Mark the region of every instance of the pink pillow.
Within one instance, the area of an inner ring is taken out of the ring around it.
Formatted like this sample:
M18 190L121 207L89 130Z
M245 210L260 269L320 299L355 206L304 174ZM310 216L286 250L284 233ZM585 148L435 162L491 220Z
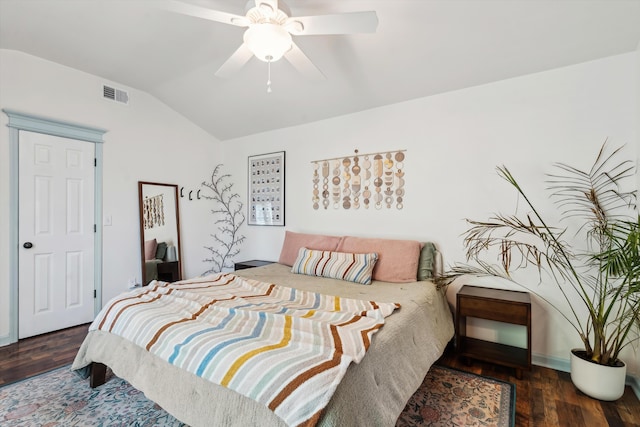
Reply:
M155 238L151 240L146 240L144 243L144 250L145 260L151 260L155 259L156 252L157 248L157 241Z
M378 253L378 260L373 271L373 279L382 281L399 283L412 282L417 280L417 273L422 243L417 241L370 238L363 238L348 236L344 236L335 251L341 252L360 253L369 253L373 252Z
M286 231L284 242L281 251L280 257L278 263L289 266L293 266L297 258L300 248L305 248L323 251L335 251L341 239L339 236L332 236L311 234L297 233L289 231Z

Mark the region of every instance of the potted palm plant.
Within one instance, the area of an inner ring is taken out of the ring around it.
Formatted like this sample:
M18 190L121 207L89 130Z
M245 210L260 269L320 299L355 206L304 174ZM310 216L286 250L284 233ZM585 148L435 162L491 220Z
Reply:
M554 163L555 173L548 175L548 190L557 207L561 221L567 221L567 226L551 225L534 205L509 169L503 166L497 168L498 174L511 185L528 206L526 215L495 215L486 221L467 220L471 227L463 234L467 263L457 263L436 280L441 285L447 285L464 275L500 277L518 284L548 303L564 317L579 335L582 347L571 351L571 375L575 386L586 394L601 400L616 400L623 395L627 365L619 358L622 349L638 340L640 325L640 221L636 204L636 190L625 190L625 185L635 184L635 167L631 160L618 160L622 147L610 151L605 141L591 168L584 171L564 163ZM559 304L546 297L545 285L550 281L559 292ZM515 272L529 268L536 268L535 283L528 282L532 276ZM594 377L593 369L608 371L599 379ZM498 264L486 262L486 256L497 255Z

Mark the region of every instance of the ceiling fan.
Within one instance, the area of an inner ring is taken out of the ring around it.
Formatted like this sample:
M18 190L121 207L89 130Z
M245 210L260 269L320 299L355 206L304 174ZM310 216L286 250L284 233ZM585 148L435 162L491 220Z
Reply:
M214 74L219 77L230 77L250 60L253 56L270 64L284 57L301 73L311 79L326 79L322 73L292 40L292 36L349 34L358 33L371 33L376 31L378 21L376 11L355 12L325 15L293 17L284 2L276 0L248 0L245 16L215 10L175 0L168 0L167 9L173 12L246 28L243 38L243 43ZM268 92L270 88L270 78L268 84Z

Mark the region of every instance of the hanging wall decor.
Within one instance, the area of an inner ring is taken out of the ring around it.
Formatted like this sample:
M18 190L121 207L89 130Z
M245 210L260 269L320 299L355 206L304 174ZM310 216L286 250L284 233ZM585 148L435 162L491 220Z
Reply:
M377 153L360 154L356 148L355 155L336 158L313 161L313 194L312 198L313 208L317 210L322 206L325 210L331 206L335 209L358 209L362 206L366 209L372 207L376 209L388 208L404 209L404 162L406 150L400 150Z
M248 204L249 225L268 225L285 226L285 151L248 157L248 181L249 185Z
M233 190L233 182L228 182L232 179L230 174L222 173L223 164L218 164L214 169L208 181L202 182L202 195L199 189L197 195L198 199L211 200L214 206L210 211L213 216L217 231L209 236L214 237L211 246L204 246L210 253L203 261L211 264L209 268L203 275L233 270L234 266L233 258L240 253L240 247L245 240L245 236L240 234L240 229L245 222L244 205L240 199L240 195Z
M163 226L165 222L164 211L163 194L160 195L148 197L144 199L143 204L143 219L144 229L149 229L160 226Z

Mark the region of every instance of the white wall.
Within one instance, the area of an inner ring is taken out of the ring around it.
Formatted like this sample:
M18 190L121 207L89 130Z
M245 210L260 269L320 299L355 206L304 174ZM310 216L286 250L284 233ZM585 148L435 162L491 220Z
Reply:
M636 103L636 130L637 152L637 161L636 165L637 169L637 184L638 196L640 199L640 40L635 52L636 63L635 66L635 73L636 77L635 81ZM635 385L636 394L640 395L640 372L640 352L636 351L635 356L636 365L638 369L635 376L636 380L636 387Z
M637 77L635 82L636 102L636 114L637 132L636 136L638 152L637 155L637 168L638 172L637 174L638 190L640 194L640 77ZM640 76L640 41L635 52L636 64L636 76Z
M486 219L494 212L514 213L517 201L511 188L497 177L494 167L505 164L510 169L542 211L555 210L548 200L544 180L552 162L564 162L585 168L591 165L602 143L608 138L615 146L625 144L628 158L636 158L638 151L638 110L635 87L639 75L634 52L564 68L415 100L301 126L240 138L224 144L225 163L234 170L246 171L247 156L282 150L286 150L286 228L246 226L242 231L248 238L238 259L278 260L285 229L296 231L431 240L440 247L448 264L464 261L461 235L467 227L463 218ZM405 163L406 196L403 210L312 210L312 161L351 155L357 148L362 153L407 149ZM536 301L534 308L533 352L543 358L568 360L570 349L581 345L577 335L556 312ZM639 374L638 361L631 357L629 373ZM550 285L543 292L555 299L557 294ZM237 187L246 189L246 176L240 176Z
M129 279L135 277L141 282L141 263L139 234L137 180L177 184L188 189L198 189L202 181L206 180L217 163L221 163L220 142L148 94L60 65L15 51L0 50L0 107L40 116L87 125L108 130L104 137L103 214L112 218L112 225L103 227L103 303L127 288ZM185 275L189 277L202 273L207 267L201 262L206 256L205 244L211 244L209 234L213 228L208 206L203 202L180 199L182 255ZM9 264L8 230L9 162L7 116L0 113L0 341L9 334ZM104 82L129 91L131 103L127 106L102 99L102 86Z

